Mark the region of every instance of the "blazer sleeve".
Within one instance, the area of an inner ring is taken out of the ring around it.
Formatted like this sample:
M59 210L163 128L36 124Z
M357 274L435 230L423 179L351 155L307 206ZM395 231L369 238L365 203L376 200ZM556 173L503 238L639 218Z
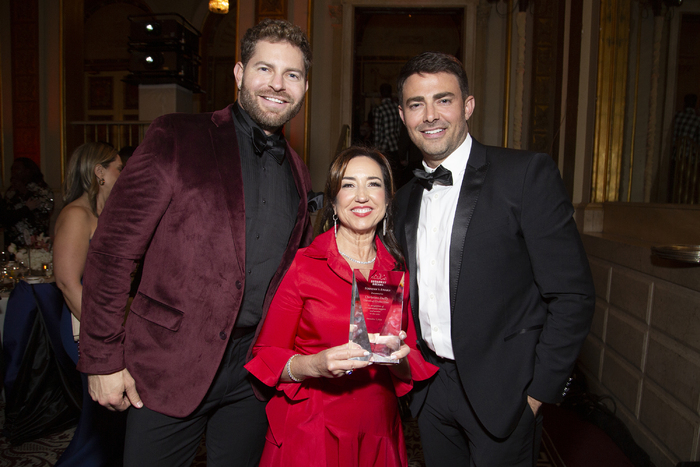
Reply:
M295 354L295 340L303 307L303 301L299 293L299 276L297 259L295 259L283 279L273 299L263 326L253 349L253 358L244 366L249 372L267 386L274 387L283 392L292 400L300 400L308 398L308 385L290 382L280 382L280 377L285 370L287 361Z
M91 374L110 374L126 368L123 352L125 309L131 284L131 274L134 268L134 261L142 257L156 228L172 197L172 186L173 156L175 152L174 134L176 130L170 126L168 117L161 117L152 123L144 139L115 184L103 210L90 245L83 278L82 315L80 338L81 353L78 368L81 372Z
M595 292L586 254L573 218L573 209L554 161L547 154L535 154L527 169L522 200L521 227L531 261L535 281L548 312L535 352L534 375L526 393L538 400L553 403L560 401L565 387L585 338L589 331L595 304Z

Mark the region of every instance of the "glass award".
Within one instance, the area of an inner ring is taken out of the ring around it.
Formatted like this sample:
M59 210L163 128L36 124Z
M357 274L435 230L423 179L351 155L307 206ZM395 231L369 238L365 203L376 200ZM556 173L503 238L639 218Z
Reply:
M402 317L405 273L401 271L394 271L355 269L353 275L352 296L349 340L352 345L370 352L369 356L355 358L359 360L387 363L399 363L390 359L390 355L400 349L401 341L399 335L402 324Z

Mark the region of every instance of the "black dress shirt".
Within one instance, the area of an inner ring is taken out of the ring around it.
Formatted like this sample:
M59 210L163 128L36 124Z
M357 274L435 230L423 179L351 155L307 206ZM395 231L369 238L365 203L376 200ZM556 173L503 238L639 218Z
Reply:
M244 183L246 231L246 252L245 265L246 277L243 300L236 323L237 328L257 325L261 318L264 299L270 282L278 267L285 251L296 220L300 198L294 181L289 161L287 157L280 163L267 152L257 155L252 144L252 127L259 127L241 107L236 103L237 108L233 113L237 136ZM284 139L280 131L268 137Z

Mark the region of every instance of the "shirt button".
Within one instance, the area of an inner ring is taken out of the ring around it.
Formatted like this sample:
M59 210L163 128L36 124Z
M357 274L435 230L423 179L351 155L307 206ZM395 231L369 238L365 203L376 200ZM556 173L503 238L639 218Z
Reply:
M437 200L439 197L439 195L438 194L434 194L434 197L433 198Z
M240 290L242 288L242 284L241 281L236 281L236 283L235 284L237 289Z
M252 270L250 268L248 271L248 274L252 274Z
M436 260L432 259L434 260L431 260L431 265L435 266L434 265L436 264Z
M225 340L227 336L227 335L224 331L220 332L219 336L221 340Z
M431 293L429 297L432 301L433 300L435 299L435 295Z
M258 233L256 233L256 239L259 239L260 238L260 234Z
M435 231L436 233L438 229L436 228L438 227L433 227L432 231L435 233Z
M439 331L439 330L438 326L433 326L432 330L433 330L434 333L438 333Z
M266 199L263 198L262 201L263 204L266 204Z

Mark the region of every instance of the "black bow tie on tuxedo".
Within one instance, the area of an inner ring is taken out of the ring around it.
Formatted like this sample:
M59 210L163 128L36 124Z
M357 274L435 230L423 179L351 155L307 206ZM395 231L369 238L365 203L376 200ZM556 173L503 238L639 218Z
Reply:
M279 164L282 164L285 156L286 146L284 139L273 136L268 137L262 130L256 127L252 127L252 139L254 151L258 156L262 156L266 152L267 152L276 159Z
M422 169L414 169L413 172L419 183L423 185L426 190L430 191L432 188L434 183L438 182L442 185L450 186L453 185L452 172L441 165L433 172L429 173Z

